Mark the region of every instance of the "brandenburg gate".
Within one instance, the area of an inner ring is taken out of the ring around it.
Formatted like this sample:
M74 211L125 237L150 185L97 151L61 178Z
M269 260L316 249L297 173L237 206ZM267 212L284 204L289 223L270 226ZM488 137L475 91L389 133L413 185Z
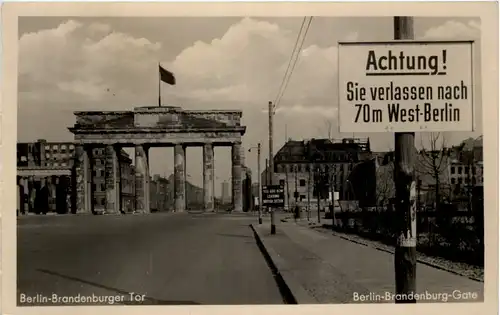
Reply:
M153 147L174 147L174 187L175 211L184 211L186 207L186 146L203 146L203 181L204 207L206 211L213 211L215 206L214 199L214 146L230 146L232 158L232 189L233 211L242 211L242 157L241 140L247 128L241 125L242 111L202 110L185 110L179 107L137 107L132 111L97 111L75 112L76 122L73 127L68 128L74 135L78 150L76 167L77 177L77 212L94 212L93 194L92 149L96 147L105 147L106 156L111 156L112 163L106 163L106 185L107 212L119 213L122 209L121 200L121 180L119 154L123 147L135 147L135 193L136 211L150 213L150 191L149 157L148 150Z

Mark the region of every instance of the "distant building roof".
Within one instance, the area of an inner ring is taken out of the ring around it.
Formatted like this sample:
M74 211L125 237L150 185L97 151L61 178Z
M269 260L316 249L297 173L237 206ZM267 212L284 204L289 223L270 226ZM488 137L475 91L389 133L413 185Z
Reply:
M337 157L327 153L335 153L339 152L348 153L370 152L369 139L363 141L363 139L352 139L346 138L341 140L329 139L292 140L289 139L277 153L274 158L276 163L285 162L309 162L312 160L332 160Z

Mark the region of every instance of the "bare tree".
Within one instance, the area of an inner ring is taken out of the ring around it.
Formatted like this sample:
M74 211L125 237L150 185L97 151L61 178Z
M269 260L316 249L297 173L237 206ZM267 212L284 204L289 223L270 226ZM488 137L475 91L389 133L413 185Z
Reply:
M394 164L391 162L387 164L379 166L376 171L376 182L377 180L376 189L376 195L377 205L381 205L385 206L389 200L393 197L395 189L394 181L393 180Z
M464 187L458 187L460 185L457 185L457 189L462 195L464 192L467 197L467 207L470 212L472 211L472 188L474 187L476 178L475 169L475 163L476 163L474 155L474 143L477 139L468 138L470 139L465 140L458 146L455 149L459 162L465 165L466 169L466 182ZM467 141L472 142L472 147L467 147Z
M440 207L443 192L441 189L444 182L443 175L447 170L449 153L446 147L446 141L444 136L440 133L431 133L426 141L428 145L424 145L424 141L422 138L422 146L423 148L421 152L418 156L418 162L417 172L424 177L430 177L434 183L436 210Z

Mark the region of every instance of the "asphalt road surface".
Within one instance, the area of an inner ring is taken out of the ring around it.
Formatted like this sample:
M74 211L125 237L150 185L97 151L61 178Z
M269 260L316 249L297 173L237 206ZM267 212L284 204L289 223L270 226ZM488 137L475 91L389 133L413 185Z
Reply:
M157 305L284 304L283 299L270 269L256 244L251 230L248 225L257 219L241 215L215 214L180 214L158 213L147 215L106 216L32 216L18 219L18 305L132 304Z

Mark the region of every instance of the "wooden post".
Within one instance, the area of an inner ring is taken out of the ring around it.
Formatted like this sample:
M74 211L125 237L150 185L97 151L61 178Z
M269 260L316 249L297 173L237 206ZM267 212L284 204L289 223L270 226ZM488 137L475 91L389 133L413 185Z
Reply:
M416 299L412 296L416 291L416 243L417 239L416 228L416 189L414 164L415 160L414 133L395 133L395 158L394 181L396 185L396 230L395 267L396 293L403 298L395 300L396 303L416 303ZM413 17L394 17L394 36L395 40L413 40Z
M321 173L319 163L316 169L317 170L316 173L317 173L316 178L316 183L317 201L317 211L318 219L317 217L318 223L321 223L321 211L320 204L321 200L320 187L321 180L320 179Z
M332 229L334 229L336 224L335 209L334 199L335 195L335 186L336 182L334 181L334 177L335 171L329 175L330 183L329 183L331 198L331 206L332 224Z
M261 224L262 224L262 194L261 175L261 144L259 141L257 149L258 151L258 177L258 190L259 188L258 194L259 198L258 217L258 223Z
M308 175L307 190L308 194L307 195L307 219L309 222L310 218L311 202L310 198L311 192L311 179L312 167L313 167L311 163L308 163Z
M270 100L268 104L269 126L269 163L270 185L274 185L274 164L273 157L274 159L273 152L273 126L274 106L273 104ZM271 222L271 234L276 234L275 217L275 208L270 208Z

